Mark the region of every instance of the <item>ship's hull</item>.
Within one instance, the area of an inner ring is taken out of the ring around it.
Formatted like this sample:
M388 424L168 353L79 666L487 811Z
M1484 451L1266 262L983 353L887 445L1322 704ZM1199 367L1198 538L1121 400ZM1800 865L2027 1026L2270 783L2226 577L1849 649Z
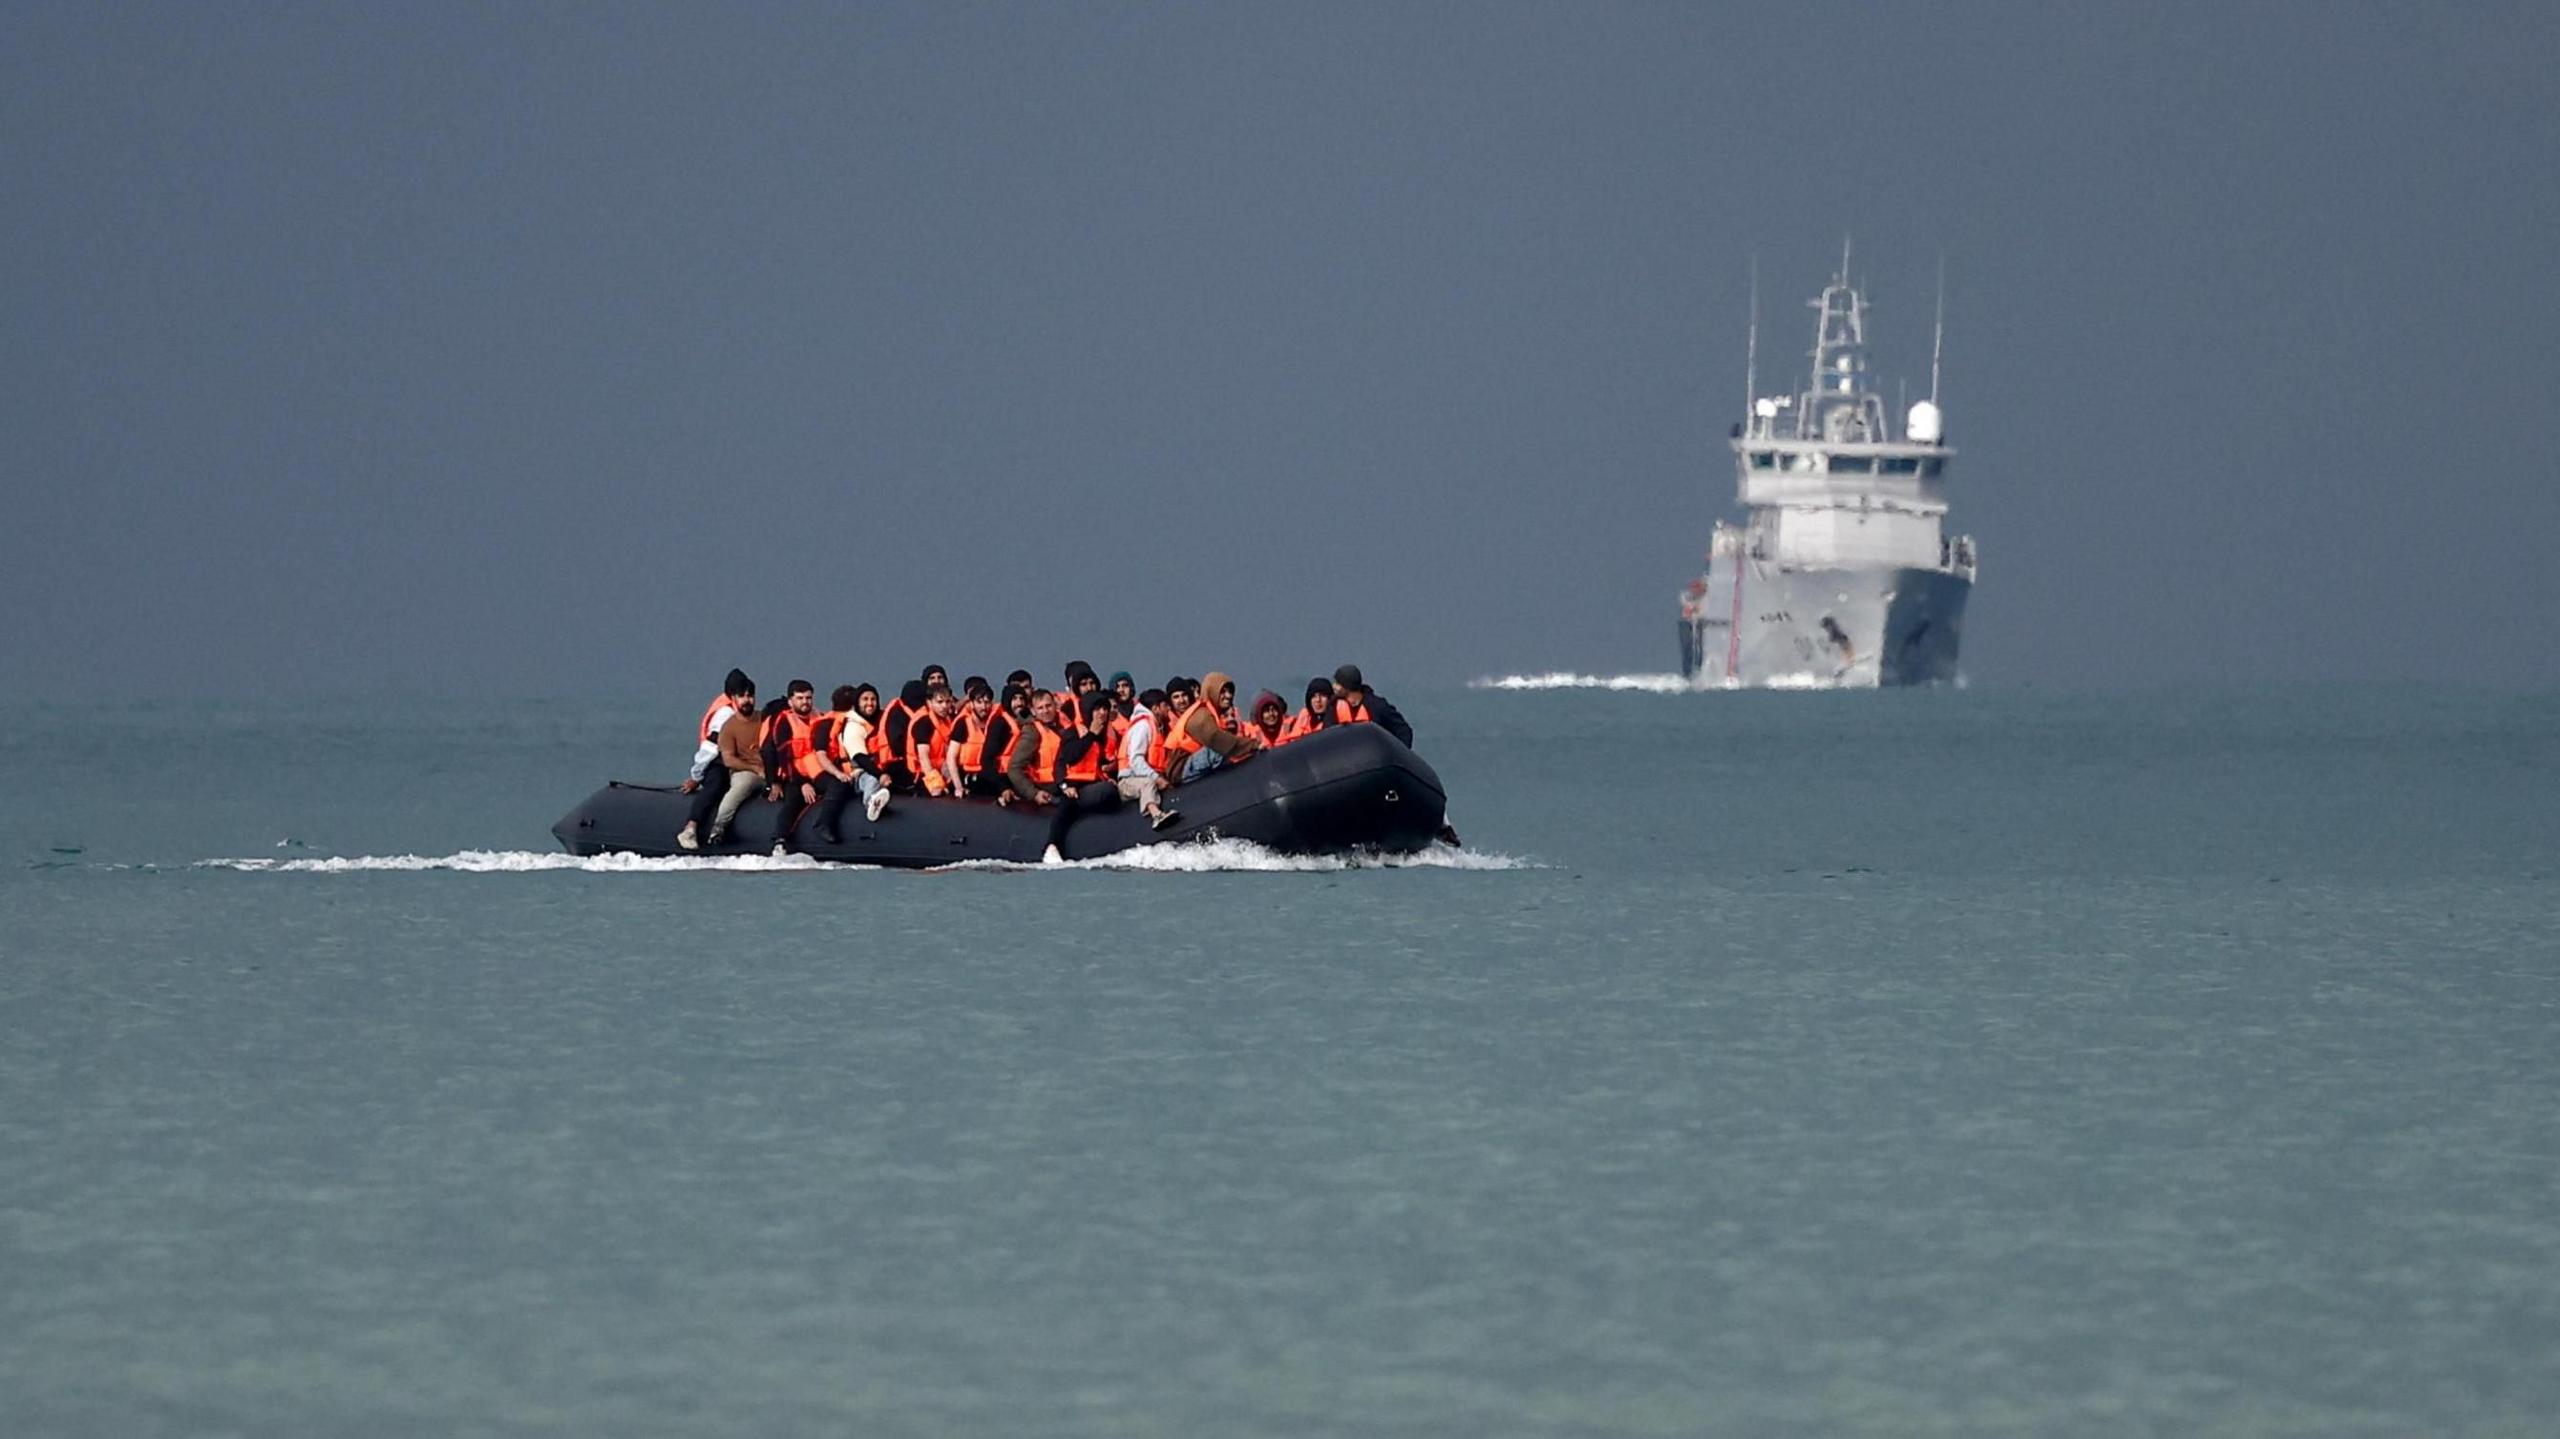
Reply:
M1955 571L1917 568L1800 569L1737 556L1730 561L1719 555L1701 595L1683 611L1681 642L1683 673L1701 687L1850 688L1954 683L1971 578Z

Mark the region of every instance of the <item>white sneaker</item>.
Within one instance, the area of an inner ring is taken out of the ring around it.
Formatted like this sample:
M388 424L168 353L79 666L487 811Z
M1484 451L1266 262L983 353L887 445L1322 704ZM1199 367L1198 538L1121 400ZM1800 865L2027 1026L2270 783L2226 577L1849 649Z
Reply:
M1045 866L1063 865L1065 861L1059 847L1052 845L1045 848L1041 863Z
M695 828L689 825L678 833L675 839L681 848L688 851L698 851L701 847Z
M885 787L872 792L865 800L865 813L867 822L876 822L887 809L890 801L890 793Z

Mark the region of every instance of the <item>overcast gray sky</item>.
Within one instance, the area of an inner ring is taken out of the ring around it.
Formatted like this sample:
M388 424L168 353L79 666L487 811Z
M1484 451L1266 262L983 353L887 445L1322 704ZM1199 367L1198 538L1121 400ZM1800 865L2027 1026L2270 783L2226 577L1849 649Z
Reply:
M2348 678L2542 685L2553 675L2560 300L2560 6L853 5L15 5L0 14L0 467L1 686L168 691L697 691L735 660L771 681L1095 662L1273 677L1357 657L1389 688L1509 671L1670 669L1675 598L1733 492L1724 434L1740 408L1747 266L1764 277L1764 382L1807 345L1810 296L1853 234L1884 370L1925 386L1933 273L1946 254L1956 519L1982 546L1964 665L1976 683L2060 685Z

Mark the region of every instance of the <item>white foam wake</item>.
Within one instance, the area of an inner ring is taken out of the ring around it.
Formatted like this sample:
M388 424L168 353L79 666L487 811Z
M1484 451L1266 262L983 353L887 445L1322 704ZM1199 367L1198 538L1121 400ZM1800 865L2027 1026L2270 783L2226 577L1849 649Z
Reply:
M1006 861L965 861L945 868L955 870L1047 872L1120 871L1170 873L1257 872L1284 873L1330 873L1374 869L1440 869L1466 871L1497 871L1542 868L1537 862L1495 852L1434 845L1415 853L1364 852L1338 855L1295 855L1279 853L1247 840L1219 839L1172 844L1142 846L1103 856L1055 865L1028 864Z
M879 867L821 862L804 855L769 856L663 857L617 854L584 857L552 852L470 850L444 856L398 855L295 859L221 858L198 861L194 867L254 873L339 874L436 871L477 874L506 874L568 871L609 874L745 872L863 872ZM1538 868L1536 863L1497 853L1435 846L1414 854L1284 855L1244 840L1225 839L1202 842L1143 846L1111 855L1053 866L1002 861L963 861L940 870L1058 872L1106 870L1169 873L1251 872L1334 873L1353 870L1421 868L1480 871Z
M1470 688L1512 690L1594 689L1659 693L1686 693L1697 687L1678 674L1657 673L1605 676L1556 671L1529 675L1511 675L1481 678L1471 682Z
M610 854L583 857L557 852L467 850L446 856L398 855L298 859L221 858L198 861L195 867L266 873L349 874L358 873L440 871L477 874L576 871L595 873L653 873L811 871L851 867L823 865L805 856L744 855L704 857L653 857L630 854Z

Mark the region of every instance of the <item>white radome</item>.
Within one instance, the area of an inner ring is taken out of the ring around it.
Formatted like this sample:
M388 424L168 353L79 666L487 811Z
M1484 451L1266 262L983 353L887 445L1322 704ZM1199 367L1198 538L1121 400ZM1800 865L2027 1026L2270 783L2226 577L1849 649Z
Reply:
M1943 418L1939 407L1931 401L1923 400L1912 405L1907 415L1906 434L1911 442L1923 444L1937 444L1943 435Z

